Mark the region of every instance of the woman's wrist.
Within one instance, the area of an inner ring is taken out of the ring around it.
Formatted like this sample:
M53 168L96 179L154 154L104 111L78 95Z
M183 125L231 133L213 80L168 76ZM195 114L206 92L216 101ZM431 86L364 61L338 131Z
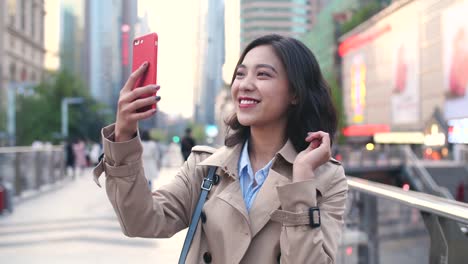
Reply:
M313 179L315 176L315 175L312 169L303 168L293 167L293 182L300 182Z
M133 133L130 137L129 134L123 133L121 133L121 132L117 130L115 131L114 142L123 142L131 140L135 135L135 133Z

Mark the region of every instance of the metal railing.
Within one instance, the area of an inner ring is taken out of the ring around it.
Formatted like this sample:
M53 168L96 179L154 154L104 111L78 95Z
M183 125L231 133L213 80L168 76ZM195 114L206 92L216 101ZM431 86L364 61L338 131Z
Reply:
M360 242L358 257L358 263L366 263L379 264L379 218L381 213L378 209L378 199L388 200L409 208L413 210L418 210L421 216L430 241L429 249L426 252L429 263L463 263L468 257L468 237L465 232L460 232L460 225L468 224L468 205L463 203L437 196L408 190L408 192L400 188L348 176L348 181L350 192L357 192L362 195L359 206L362 211L358 216L360 232L365 234L365 240Z
M66 176L65 169L65 154L63 146L49 146L39 147L41 148L25 147L0 147L0 183L4 186L11 186L14 196L19 196L24 192L30 190L39 190L42 186L52 184L62 179Z
M439 186L434 180L418 158L416 156L409 146L405 145L401 147L402 151L404 155L406 162L406 168L411 170L410 174L415 181L414 184L420 186L416 186L419 191L423 191L427 193L443 197L450 199L454 199L453 195L449 192L447 188Z

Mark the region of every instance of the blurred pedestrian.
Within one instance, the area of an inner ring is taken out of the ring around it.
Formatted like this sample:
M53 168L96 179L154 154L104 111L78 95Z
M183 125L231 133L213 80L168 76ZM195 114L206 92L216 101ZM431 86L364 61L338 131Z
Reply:
M332 102L330 91L321 73L320 68L312 52L298 40L277 35L267 35L254 40L243 51L236 67L231 84L231 94L235 109L234 115L227 121L228 131L224 146L217 150L207 146L194 146L187 161L169 184L162 186L152 194L147 188L142 166L140 139L136 135L139 120L152 116L156 111L149 110L143 113L135 112L138 108L155 103L155 99L137 99L140 95L154 92L160 87L151 85L133 90L136 81L146 70L145 63L133 73L120 94L116 123L102 130L105 161L95 168L96 177L106 170L106 190L125 234L132 237L169 237L192 224L199 227L194 234L186 263L335 263L338 243L341 235L347 190L347 185L343 167L330 157L332 140L337 128L337 114ZM201 187L211 192L201 211L201 222L191 220L201 192ZM216 176L210 181L204 180L210 168L216 168Z
M141 141L143 148L143 152L142 156L143 164L145 175L148 179L153 181L157 178L159 174L158 161L159 154L158 152L159 150L156 143L151 139L148 131L143 129L140 133Z
M192 132L191 128L186 128L185 130L185 134L182 139L181 142L181 151L185 162L187 160L189 155L190 155L192 148L196 145L195 141L192 136Z
M163 165L162 164L163 159L165 152L163 144L158 140L156 139L155 141L157 149L157 166L159 170L161 170Z
M38 140L34 140L31 146L33 148L31 149L38 150L39 150L43 148L44 147L44 143L43 142Z
M99 143L93 142L92 144L91 142L91 147L89 153L90 160L93 166L96 166L99 160L99 158L101 154L101 147Z
M83 140L79 139L73 146L73 150L75 158L75 170L79 171L78 175L81 176L83 173L87 165L86 154L86 146Z
M75 177L75 156L73 148L73 140L69 139L67 139L65 145L66 165L66 173L67 177L69 174L70 169L71 171L71 175L73 180Z

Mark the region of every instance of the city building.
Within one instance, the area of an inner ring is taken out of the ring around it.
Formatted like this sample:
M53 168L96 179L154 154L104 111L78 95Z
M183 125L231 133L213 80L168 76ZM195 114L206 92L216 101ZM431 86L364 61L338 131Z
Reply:
M313 18L312 29L300 38L312 51L316 57L323 73L327 79L336 78L340 75L340 62L337 56L337 40L342 33L341 26L342 24L350 19L353 13L372 3L384 6L386 5L386 0L349 0L345 1L337 0L331 0L319 6L315 5L312 5L313 9L317 10Z
M132 42L136 34L136 26L138 23L138 18L137 1L133 0L122 0L122 14L121 37L121 55L122 53L121 62L122 69L121 82L121 86L122 88L131 73L132 65Z
M309 0L310 9L310 13L309 17L310 21L310 27L311 29L314 28L315 24L316 24L318 15L319 15L322 10L330 1L328 0Z
M24 0L20 1L0 1L0 92L3 104L5 104L7 87L12 83L20 83L24 82L31 83L38 83L42 78L43 74L44 56L45 52L44 43L44 19L45 15L44 4L44 0L35 0L27 1Z
M199 36L197 60L200 62L196 74L197 85L194 92L194 116L195 122L203 124L215 124L215 97L222 88L223 84L222 71L225 59L225 40L224 1L214 0L200 1L200 13Z
M342 37L338 51L342 60L342 78L344 106L346 117L347 130L349 138L360 136L371 137L380 132L390 133L399 132L385 136L396 141L402 132L420 132L420 139L412 143L421 145L428 158L440 159L448 156L450 148L468 153L468 64L468 23L465 16L468 11L468 1L439 1L408 0L395 2ZM385 128L384 131L372 128Z
M45 5L44 0L22 0L20 1L12 0L0 1L0 123L0 141L9 133L10 144L14 144L14 126L11 120L14 116L15 102L15 95L20 94L27 94L28 90L26 88L41 81L44 74L44 57L46 51L44 45L44 31ZM7 130L7 132L2 132L2 130Z
M297 38L310 31L315 21L317 15L320 11L327 1L322 0L241 0L240 8L241 22L241 48L245 47L250 41L262 35L274 33L286 36L296 37Z
M60 45L59 49L60 53L60 69L68 71L76 77L84 81L85 79L85 74L84 74L86 66L84 62L84 57L83 55L85 46L84 45L84 19L85 1L81 0L80 1L72 0L62 0L60 8Z
M116 104L121 86L122 69L121 65L122 59L121 47L122 7L122 1L107 0L97 1L87 0L85 12L86 44L86 51L84 55L86 57L87 81L92 97L101 102L114 109Z
M214 139L213 144L219 146L224 145L224 140L227 130L227 128L225 124L225 120L227 120L231 117L235 110L235 106L231 96L230 86L227 84L225 84L218 94L216 98L215 106L215 110L216 124L218 129L218 133Z
M135 32L135 26L137 23L137 1L127 0L110 0L96 1L86 0L85 9L85 48L82 53L85 61L84 75L91 94L96 100L107 105L111 111L115 111L120 90L127 79L131 71L132 51L131 45Z

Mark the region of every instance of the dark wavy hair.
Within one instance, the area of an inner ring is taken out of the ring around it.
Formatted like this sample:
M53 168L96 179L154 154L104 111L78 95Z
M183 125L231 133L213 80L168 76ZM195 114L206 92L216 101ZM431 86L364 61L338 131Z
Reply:
M297 105L291 105L288 111L288 121L286 134L298 152L307 148L309 144L304 140L308 132L323 131L329 133L332 142L337 128L337 114L331 96L331 90L323 77L318 63L312 52L301 42L293 38L280 36L275 34L263 36L252 41L244 50L239 59L231 81L231 86L235 79L237 68L243 61L247 53L254 48L263 45L268 45L272 47L283 64L287 74L290 92L296 96L297 101ZM242 126L238 120L235 112L226 122L227 128L225 141L225 145L229 147L242 143L250 136L250 127Z

